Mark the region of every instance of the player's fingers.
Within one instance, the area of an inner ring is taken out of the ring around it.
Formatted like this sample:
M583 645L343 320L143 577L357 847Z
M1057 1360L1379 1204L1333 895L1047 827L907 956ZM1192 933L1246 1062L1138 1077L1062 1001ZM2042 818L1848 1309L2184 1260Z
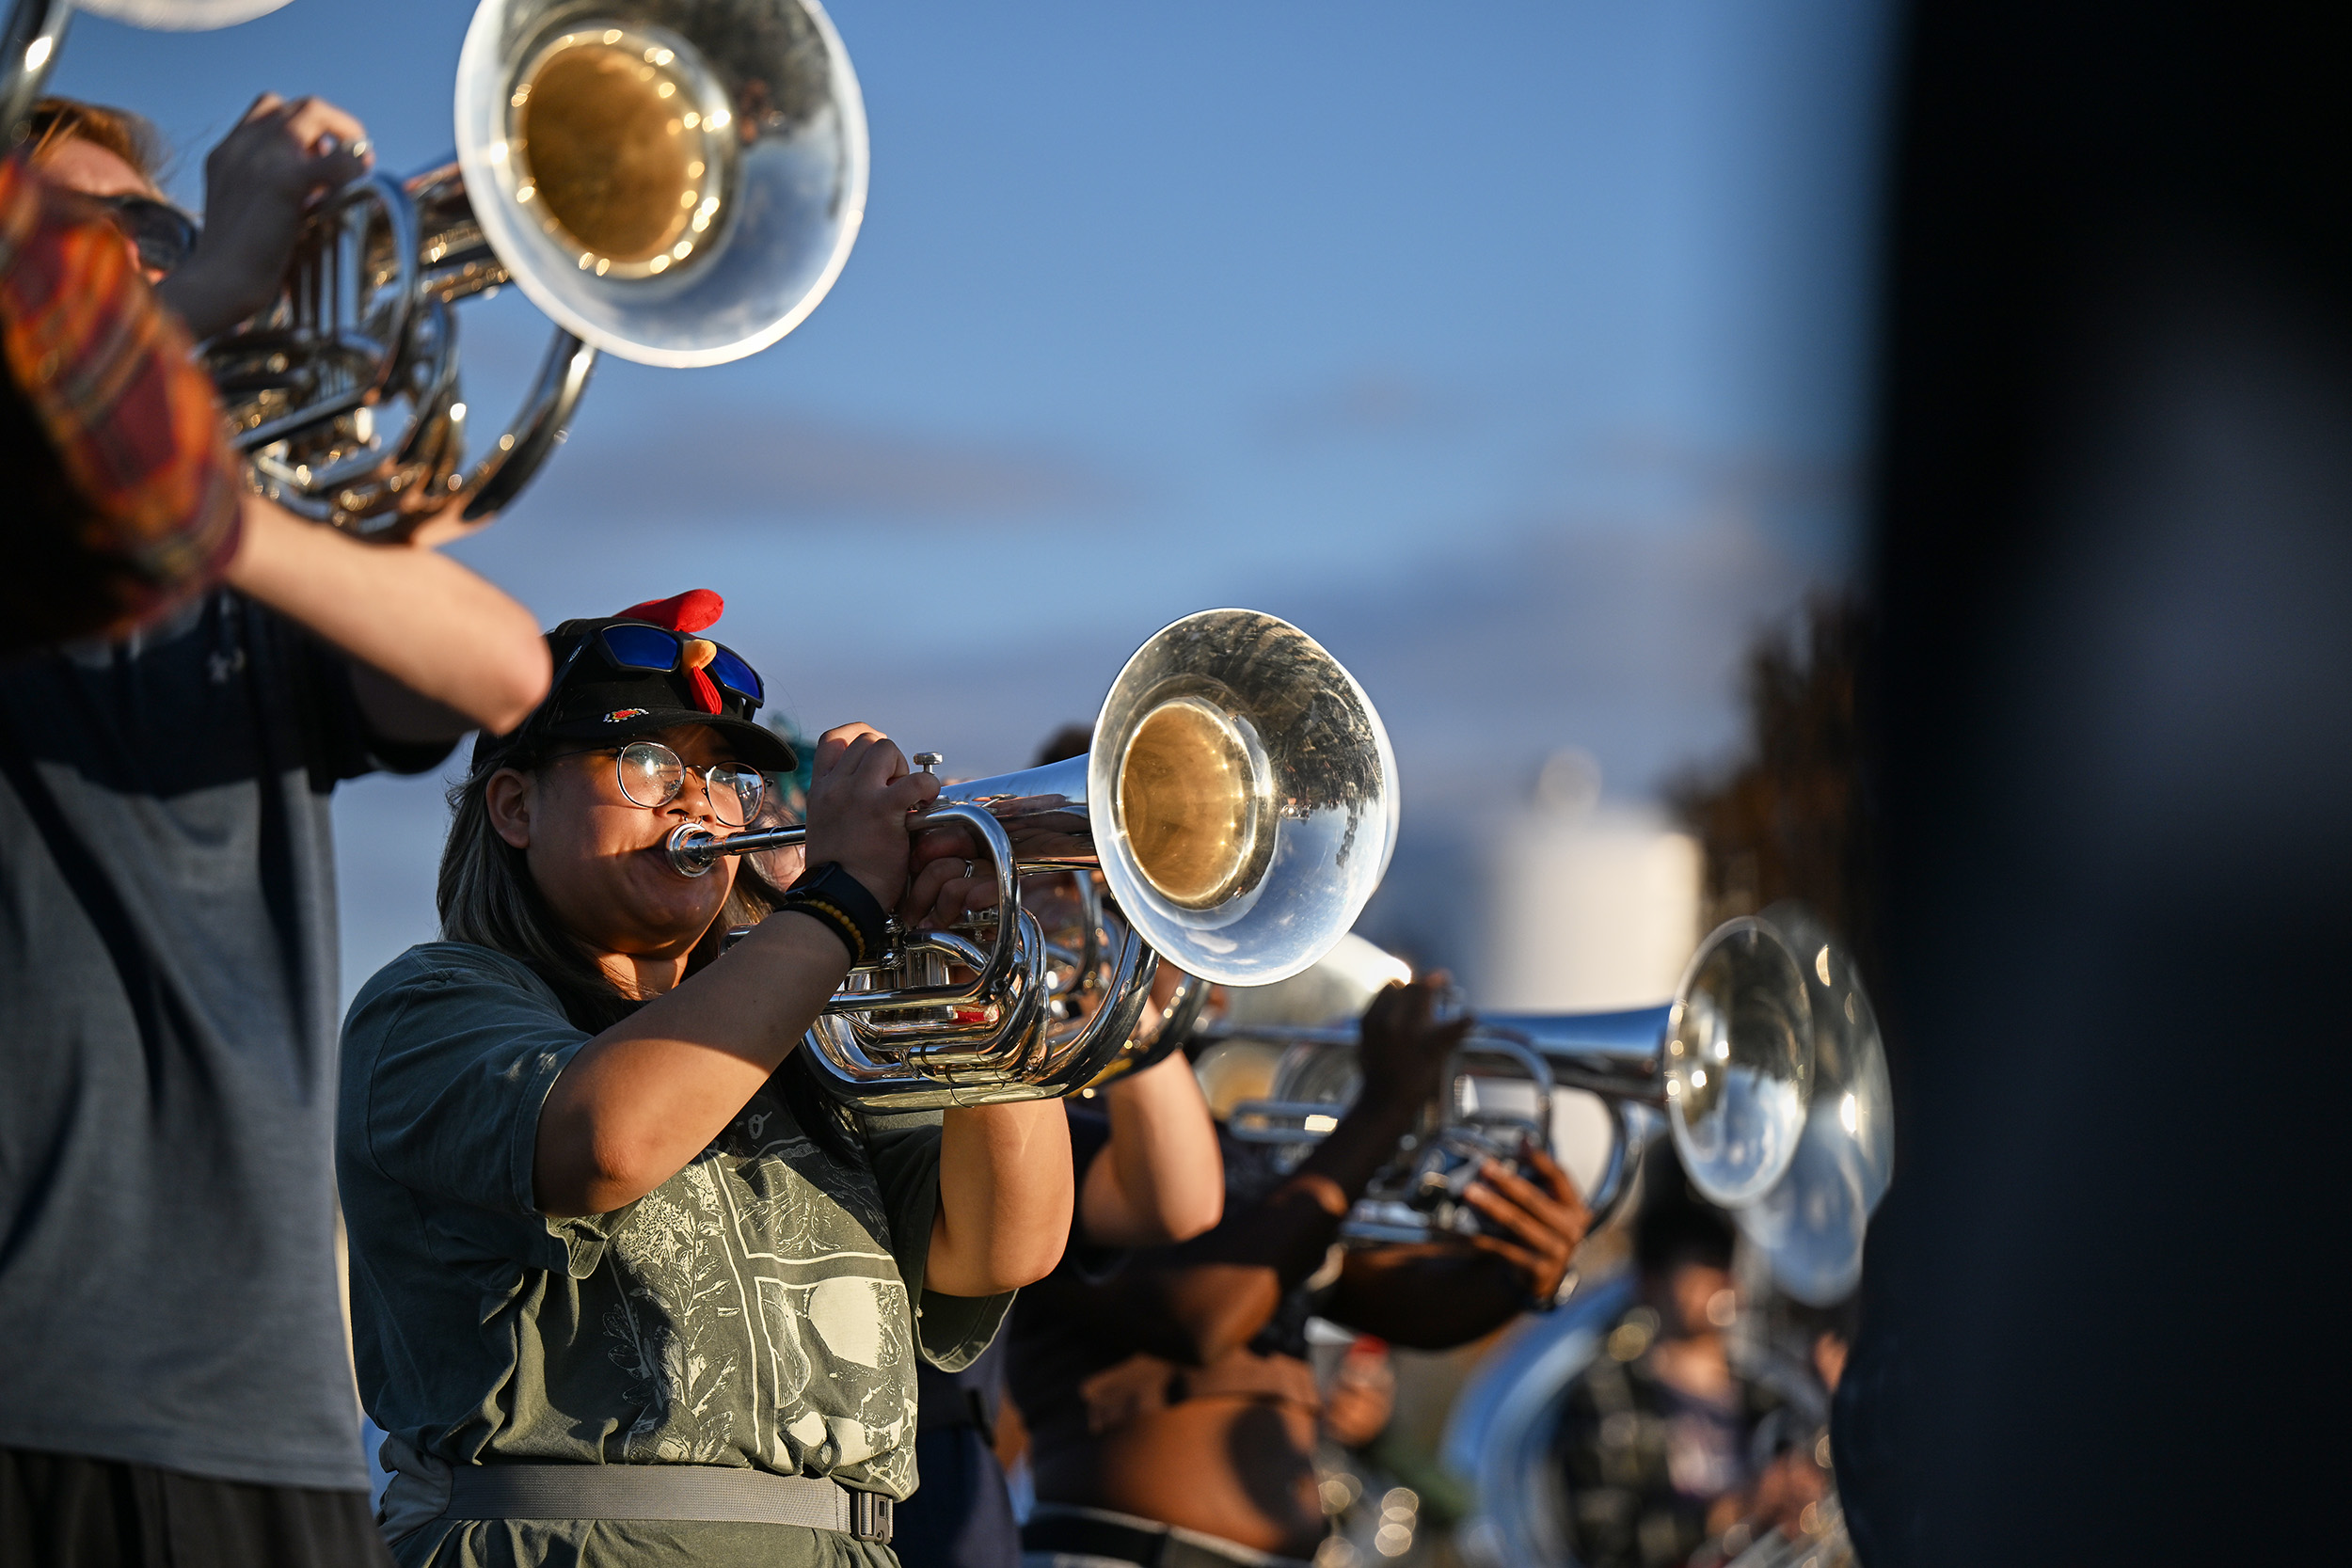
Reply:
M1546 1249L1556 1244L1549 1228L1522 1208L1506 1200L1480 1183L1472 1182L1464 1188L1464 1199L1498 1225L1502 1225L1537 1249Z
M328 101L312 96L294 101L285 123L293 142L307 152L322 156L331 151L339 151L365 161L368 149L368 135L360 119Z
M1475 1249L1499 1257L1528 1275L1540 1277L1548 1271L1543 1260L1528 1251L1497 1238L1481 1234L1468 1238L1470 1244Z

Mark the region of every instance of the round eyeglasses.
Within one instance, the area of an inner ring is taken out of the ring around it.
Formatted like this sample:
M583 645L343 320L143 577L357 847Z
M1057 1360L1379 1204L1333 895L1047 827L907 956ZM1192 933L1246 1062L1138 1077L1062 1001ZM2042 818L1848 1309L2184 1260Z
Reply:
M617 748L596 748L563 755L596 754L616 752L616 778L621 792L632 803L652 810L667 805L678 797L690 771L700 780L712 815L722 826L743 828L756 816L766 793L767 780L759 770L735 763L689 765L665 744L639 740Z

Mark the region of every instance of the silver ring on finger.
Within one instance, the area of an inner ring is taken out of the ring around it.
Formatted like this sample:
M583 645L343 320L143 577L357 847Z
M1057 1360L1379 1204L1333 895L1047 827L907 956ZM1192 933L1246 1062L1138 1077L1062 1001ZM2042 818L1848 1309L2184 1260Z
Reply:
M974 879L976 876L975 863L967 858L963 863L963 876L966 880Z

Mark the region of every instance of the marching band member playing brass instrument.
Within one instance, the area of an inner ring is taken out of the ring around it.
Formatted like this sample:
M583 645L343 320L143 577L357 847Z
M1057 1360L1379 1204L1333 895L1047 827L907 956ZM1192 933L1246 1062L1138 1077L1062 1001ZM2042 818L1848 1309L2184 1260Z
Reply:
M756 672L703 633L719 617L718 595L700 591L549 633L559 671L552 695L520 725L479 741L441 863L442 941L409 950L362 989L345 1024L341 1147L361 1396L388 1437L384 1528L405 1564L889 1564L892 1506L914 1486L915 1359L962 1367L991 1340L1013 1291L1058 1259L1073 1196L1063 1114L1050 1100L923 1112L857 1113L822 1091L796 1047L850 972L886 943L886 911L957 918L993 885L957 870L968 849L952 832L912 833L940 784L870 727L836 728L818 743L807 804L806 873L782 893L730 856L700 878L679 873L664 845L681 823L723 834L759 820L766 774L793 768L791 748L752 720L764 696ZM729 927L754 927L721 954Z
M1148 1565L1232 1563L1264 1568L1269 1558L1309 1560L1327 1531L1312 1463L1318 1402L1303 1342L1306 1318L1317 1314L1409 1348L1463 1344L1558 1294L1589 1218L1568 1178L1542 1149L1525 1151L1532 1180L1490 1163L1464 1194L1496 1233L1415 1244L1332 1250L1349 1208L1419 1120L1470 1023L1433 1016L1443 976L1378 992L1361 1022L1362 1095L1304 1163L1285 1178L1269 1165L1263 1146L1226 1142L1227 1209L1216 1227L1184 1245L1133 1251L1108 1269L1080 1267L1073 1258L1022 1299L1009 1335L1010 1390L1029 1425L1039 1505L1022 1532L1029 1561L1095 1559Z
M336 1283L330 1116L336 935L329 794L341 779L434 768L468 728L512 726L544 693L549 665L529 611L471 572L428 548L370 549L249 499L232 537L213 531L222 586L187 598L118 641L71 642L13 661L0 689L0 1335L16 1347L0 1395L0 1562L323 1564L384 1560L367 1506ZM279 277L317 164L297 125L240 132L278 172L244 156L213 166L217 254L262 293ZM137 138L76 105L55 105L31 168L115 215L143 271L163 274L178 258L139 244L170 239ZM103 438L147 455L215 436L201 403L113 404L121 359L40 355L35 373ZM116 297L87 290L58 296L51 325L119 345L142 322Z

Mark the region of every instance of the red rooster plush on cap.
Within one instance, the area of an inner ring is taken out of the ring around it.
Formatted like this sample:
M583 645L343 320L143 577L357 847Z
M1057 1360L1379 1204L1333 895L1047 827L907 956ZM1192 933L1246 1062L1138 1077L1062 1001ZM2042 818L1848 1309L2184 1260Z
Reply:
M639 621L679 633L684 643L684 660L698 705L707 714L718 715L722 710L720 691L704 671L717 652L714 642L690 634L707 629L720 619L724 610L723 597L713 590L696 589L665 599L642 603L617 612L616 619Z

